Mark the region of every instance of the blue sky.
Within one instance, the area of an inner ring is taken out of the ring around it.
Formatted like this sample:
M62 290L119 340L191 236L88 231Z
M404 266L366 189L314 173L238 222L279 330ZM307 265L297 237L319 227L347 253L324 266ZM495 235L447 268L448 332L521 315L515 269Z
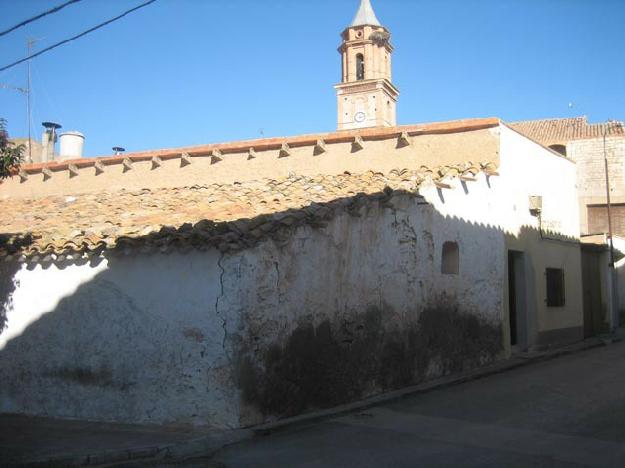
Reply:
M86 134L86 155L111 154L110 147L120 145L131 151L255 138L332 131L336 128L336 100L333 86L340 78L339 33L350 23L360 0L159 0L152 5L86 37L33 60L34 132L39 136L43 119L61 122L66 130L78 130ZM588 115L591 121L625 118L625 62L623 55L625 0L372 0L379 19L392 31L395 49L394 80L401 92L398 108L399 124L493 116L511 120ZM41 48L77 33L138 4L144 0L84 0L0 39L0 66L24 56L26 38L39 38ZM65 0L0 0L0 31ZM0 88L0 116L8 118L11 136L27 135L26 99L16 92ZM0 74L0 83L25 86L25 64Z

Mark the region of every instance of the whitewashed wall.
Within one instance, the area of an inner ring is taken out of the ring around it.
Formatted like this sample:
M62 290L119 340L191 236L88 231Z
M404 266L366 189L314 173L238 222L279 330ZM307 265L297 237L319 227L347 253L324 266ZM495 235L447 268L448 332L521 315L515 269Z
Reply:
M529 288L527 305L529 346L550 344L551 342L570 341L583 338L583 310L581 260L579 241L580 230L575 163L535 143L502 124L501 128L500 181L505 188L498 196L509 208L503 216L507 235L507 248L525 252L527 262L526 279ZM547 267L564 269L566 301L565 307L547 307L545 271ZM542 196L542 237L539 228L538 218L530 213L529 196Z
M545 230L577 239L580 235L579 214L577 203L577 167L575 163L537 144L502 124L501 134L500 174L506 188L502 194L513 209L508 215L506 224L510 232L519 232L523 226L538 228L537 218L529 212L529 195L539 195L543 197L542 223Z
M402 195L393 197L392 208L374 203L360 209L359 216L341 215L323 229L301 228L285 245L266 243L226 262L226 271L237 271L237 276L227 275L235 284L226 283L227 298L236 298L236 303L221 303L242 318L236 324L239 328L228 327L229 338L241 344L236 361L244 374L242 420L244 424L252 424L275 417L356 399L401 385L459 370L461 360L471 361L478 354L485 360L498 358L503 350L502 335L505 240L501 229L486 220L492 219L493 189L497 182L480 175L477 182L451 181L453 188L440 191L431 184L421 192L432 204ZM442 247L445 241L458 241L460 248L460 275L441 274ZM419 352L429 361L419 364ZM405 366L408 375L395 375ZM420 345L432 347L431 354ZM301 369L315 376L309 379ZM462 356L454 355L455 350L461 350ZM467 316L480 317L472 322ZM411 345L413 339L423 342ZM440 335L452 337L447 341Z
M36 267L31 271L24 266L15 274L16 287L7 314L7 329L0 334L0 411L97 420L148 423L208 424L223 427L237 427L238 402L228 387L230 373L222 351L224 336L223 321L214 310L220 291L218 254L214 252L163 256L138 256L105 260L98 265Z

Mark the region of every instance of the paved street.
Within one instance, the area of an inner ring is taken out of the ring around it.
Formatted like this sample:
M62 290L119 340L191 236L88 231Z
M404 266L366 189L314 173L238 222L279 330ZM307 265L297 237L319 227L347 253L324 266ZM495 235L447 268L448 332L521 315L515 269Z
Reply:
M214 461L227 467L421 467L442 466L465 467L528 467L625 466L625 343L619 343L532 365L472 382L411 397L362 412L284 431L229 447L219 452Z

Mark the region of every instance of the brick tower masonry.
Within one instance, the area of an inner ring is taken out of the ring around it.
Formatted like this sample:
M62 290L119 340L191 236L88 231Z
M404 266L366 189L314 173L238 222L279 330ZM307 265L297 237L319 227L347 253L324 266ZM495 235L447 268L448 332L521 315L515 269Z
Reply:
M398 89L392 84L392 56L393 48L390 42L390 33L378 20L369 0L361 0L361 4L352 24L342 34L343 43L338 50L342 56L342 82L336 86L338 103L338 130L345 130L374 127L396 127L396 104L399 93Z

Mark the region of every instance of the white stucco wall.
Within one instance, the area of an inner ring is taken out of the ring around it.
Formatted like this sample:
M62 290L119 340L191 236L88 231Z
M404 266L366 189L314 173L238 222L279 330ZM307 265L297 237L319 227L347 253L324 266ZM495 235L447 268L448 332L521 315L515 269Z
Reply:
M368 305L386 303L401 315L443 292L459 299L470 309L481 310L493 319L500 319L503 260L503 235L498 229L488 224L468 221L457 215L472 210L484 201L488 189L484 176L470 185L468 194L463 193L460 182L453 190L444 190L445 202L441 201L434 186L423 190L424 198L433 200L435 205L398 195L392 199L393 209L375 204L361 208L359 217L342 214L321 229L306 227L297 230L293 238L281 246L269 242L241 254L235 262L238 273L240 306L247 310L256 308L259 320L270 320L277 309L293 310L287 320L296 322L301 316L334 309L339 313L347 308L362 308ZM441 270L442 246L445 241L458 241L460 248L460 275L442 275ZM268 307L261 307L265 301L269 301ZM485 204L482 213L489 213ZM244 279L252 283L243 285Z
M580 235L576 180L577 168L575 163L537 144L504 125L501 125L501 136L500 173L503 181L505 181L506 190L503 194L514 209L508 216L507 224L511 232L518 232L524 227L538 228L537 218L529 212L529 195L538 195L543 197L542 221L544 230L577 239Z
M85 419L144 423L207 424L222 427L237 427L238 403L227 383L230 377L222 349L224 338L223 320L215 313L215 304L220 292L218 252L165 256L139 256L105 259L97 265L93 264L29 269L23 265L15 275L16 287L7 314L7 328L0 336L0 412L14 412Z
M527 260L527 282L530 289L527 308L530 346L556 337L559 330L569 330L571 339L583 332L583 306L581 282L581 256L579 242L580 231L576 181L576 164L535 143L502 124L501 129L501 143L500 166L501 183L506 187L499 195L511 209L507 211L506 219L507 245L508 249L524 252ZM565 307L547 307L545 271L547 267L564 269L566 301ZM538 218L530 213L529 196L542 196L542 237L539 228ZM562 335L563 340L570 339Z
M306 327L321 327L328 322L333 334L327 343L319 343L320 328L305 346L312 347L319 360L323 360L324 348L336 346L339 351L350 354L342 345L343 333L349 337L349 347L359 346L359 340L367 341L357 330L367 333L366 316L372 308L380 312L382 335L374 345L378 346L389 336L397 334L399 342L407 342L410 330L417 326L424 310L431 309L436 313L449 304L464 313L479 316L493 327L497 336L501 337L505 245L503 233L495 227L477 222L468 222L454 214L473 212L478 205L483 216L488 218L488 205L480 205L490 191L485 176L480 176L478 182L470 183L466 194L458 181L454 190L445 190L441 199L433 186L423 191L427 198L435 197L437 207L402 195L393 197L391 208L372 203L360 209L358 217L343 213L322 229L301 228L284 244L264 243L257 249L248 250L224 262L227 272L225 286L227 300L221 306L237 311L240 321L227 327L229 338L243 345L242 353L260 370L270 367L288 368L305 367L306 357L284 356L272 363L263 362L266 351L275 346L283 350L297 348L293 342ZM443 275L441 271L442 247L445 241L458 241L460 248L460 275ZM242 419L247 425L266 420L251 401L244 401ZM352 391L335 383L334 372L342 372L340 365L329 362L324 364L331 368L328 385L338 393ZM451 328L464 326L460 321L439 323L439 332L453 334ZM371 382L359 397L382 391L381 383ZM445 372L432 363L428 376L432 377ZM268 382L254 381L257 388L267 384L271 391L280 392ZM370 361L377 365L378 351L371 349ZM360 377L354 374L349 381L356 380ZM297 375L290 375L292 381L297 381ZM293 404L305 404L309 401L298 401ZM399 360L390 365L403 365ZM484 333L484 342L490 338Z

